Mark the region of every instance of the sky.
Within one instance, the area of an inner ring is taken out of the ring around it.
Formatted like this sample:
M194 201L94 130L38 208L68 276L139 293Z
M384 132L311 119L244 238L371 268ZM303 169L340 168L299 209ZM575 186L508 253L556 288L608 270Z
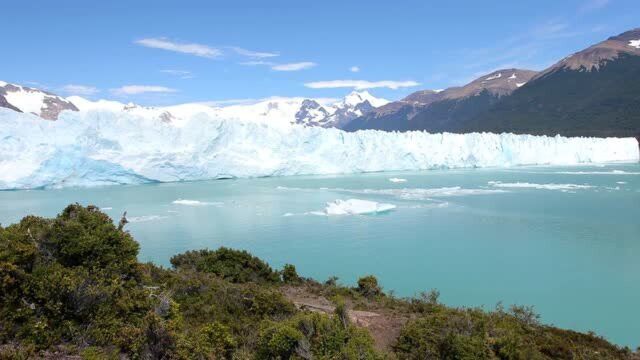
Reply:
M103 98L149 105L164 105L191 102L216 102L223 104L275 96L322 98L343 96L353 90L366 90L377 96L395 100L421 89L439 89L463 84L494 70L513 67L540 70L568 55L614 35L640 26L640 5L637 0L543 0L535 1L477 0L419 1L400 0L388 1L327 0L321 1L268 1L262 0L208 1L120 0L98 1L61 0L54 2L43 0L24 1L8 0L2 3L3 49L0 58L0 80L46 89L61 95L78 95L91 99Z

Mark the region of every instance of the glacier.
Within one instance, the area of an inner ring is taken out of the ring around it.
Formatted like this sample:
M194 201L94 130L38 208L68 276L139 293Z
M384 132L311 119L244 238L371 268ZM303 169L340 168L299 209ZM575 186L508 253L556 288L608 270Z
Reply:
M194 114L178 125L156 119L123 112L95 110L77 112L63 111L57 121L47 121L33 115L0 108L0 189L25 189L183 181L226 178L321 174L328 174L475 167L499 167L523 165L565 165L619 161L638 161L640 157L636 138L575 138L483 133L461 134L414 132L399 133L370 130L348 133L337 129L299 126L272 126L267 123L220 118L204 113Z

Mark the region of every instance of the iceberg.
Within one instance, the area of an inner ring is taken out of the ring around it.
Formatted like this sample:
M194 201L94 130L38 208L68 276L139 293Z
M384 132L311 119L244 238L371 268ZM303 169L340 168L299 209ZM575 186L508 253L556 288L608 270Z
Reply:
M0 114L0 189L23 189L202 180L208 179L395 171L475 167L499 167L523 165L565 165L639 160L638 144L635 138L575 138L483 133L461 134L414 132L399 133L368 130L349 133L337 129L300 126L272 126L268 123L228 119L195 112L178 125L133 113L104 110L63 111L57 121L46 121L39 117L2 108Z
M373 214L385 212L395 209L397 206L390 204L380 203L373 201L355 199L341 200L339 199L332 202L327 203L327 207L325 209L325 213L327 216L340 215L358 215Z

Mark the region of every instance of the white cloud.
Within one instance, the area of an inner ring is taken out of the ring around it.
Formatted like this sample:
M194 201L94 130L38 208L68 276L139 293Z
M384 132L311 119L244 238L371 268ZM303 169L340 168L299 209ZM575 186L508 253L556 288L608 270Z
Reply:
M91 86L82 85L74 84L68 84L61 87L62 91L70 95L90 96L95 94L101 91L95 87Z
M348 69L352 72L356 73L360 71L360 68L357 66L353 66Z
M579 10L581 13L594 11L605 7L612 1L610 0L587 0L587 1L583 3Z
M152 48L160 49L193 55L208 58L215 58L222 55L222 50L205 45L194 43L182 43L171 41L165 38L147 38L135 41L136 44Z
M240 55L253 58L265 58L276 57L280 55L278 53L270 52L261 52L249 50L243 48L237 47L231 47L231 49Z
M170 75L174 76L179 77L182 79L190 79L194 77L194 76L191 71L186 70L172 69L162 69L164 70L160 70L160 72Z
M322 81L305 83L306 87L315 89L334 88L353 88L359 90L375 88L382 88L397 89L407 87L413 87L421 84L414 81L378 81L354 80L334 80L330 81Z
M271 66L276 65L275 63L267 61L259 60L254 60L250 61L242 62L239 64L247 66L262 66L260 65Z
M126 85L119 88L113 89L112 90L113 93L119 95L133 95L147 93L172 93L178 90L162 86L148 85Z
M297 71L311 68L316 66L317 64L313 62L300 62L296 63L279 64L271 66L273 67L271 68L276 71Z

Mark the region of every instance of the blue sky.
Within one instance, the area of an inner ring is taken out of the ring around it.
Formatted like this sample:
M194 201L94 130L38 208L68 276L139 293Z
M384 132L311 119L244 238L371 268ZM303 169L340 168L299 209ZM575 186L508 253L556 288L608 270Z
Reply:
M4 50L0 60L0 80L40 86L64 95L79 94L89 98L105 98L149 104L170 104L184 102L263 98L273 96L336 97L345 95L355 87L389 99L397 99L418 89L438 89L461 84L497 68L512 67L542 69L569 54L613 35L640 26L640 6L637 0L443 1L256 1L119 1L7 1L3 3Z

